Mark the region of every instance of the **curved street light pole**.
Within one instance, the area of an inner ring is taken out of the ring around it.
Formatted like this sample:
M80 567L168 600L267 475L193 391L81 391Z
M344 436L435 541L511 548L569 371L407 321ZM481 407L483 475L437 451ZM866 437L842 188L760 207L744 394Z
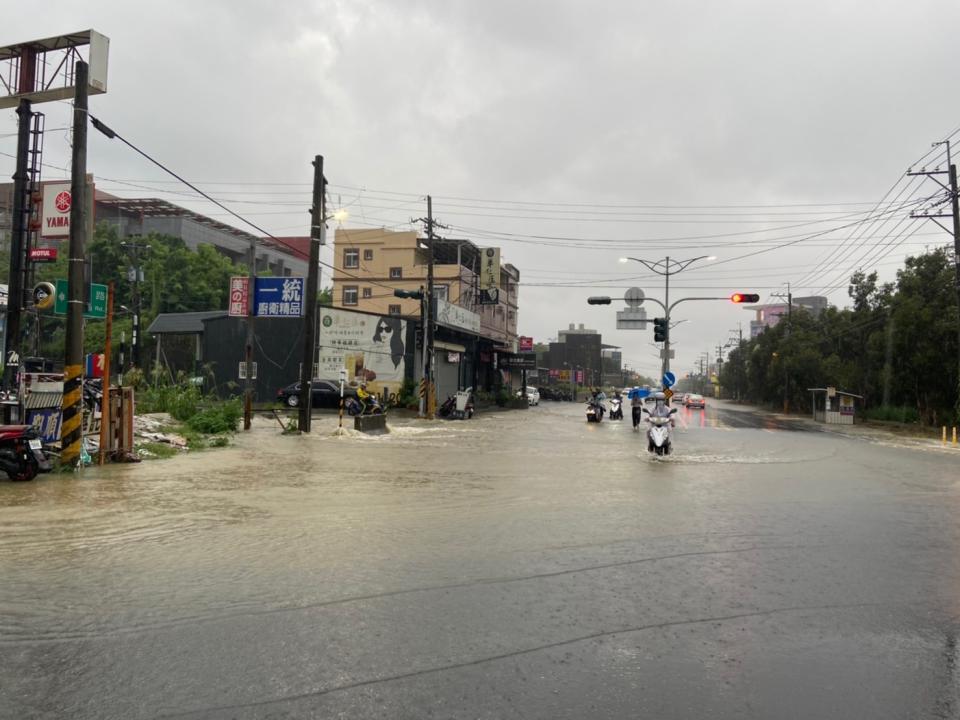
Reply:
M676 274L684 270L694 262L704 259L712 259L714 256L702 256L680 261L673 260L667 255L664 260L654 262L645 259L630 257L621 258L621 262L632 261L639 262L655 273L664 277L665 283L665 295L663 303L659 303L665 310L665 318L669 330L670 323L670 312L673 306L669 300L669 279L671 274ZM670 339L668 330L664 343L662 363L662 375L670 370ZM696 298L683 298L687 299L698 299ZM680 300L673 304L678 304Z

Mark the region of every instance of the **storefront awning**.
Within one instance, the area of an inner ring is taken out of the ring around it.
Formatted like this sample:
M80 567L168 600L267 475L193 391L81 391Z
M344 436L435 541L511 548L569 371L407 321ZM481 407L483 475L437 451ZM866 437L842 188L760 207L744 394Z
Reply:
M464 345L437 340L434 340L434 349L443 350L451 352L463 353L467 351Z

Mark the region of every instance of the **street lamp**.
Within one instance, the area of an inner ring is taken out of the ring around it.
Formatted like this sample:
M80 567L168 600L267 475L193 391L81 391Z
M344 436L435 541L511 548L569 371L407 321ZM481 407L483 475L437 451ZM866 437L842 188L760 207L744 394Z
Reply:
M701 256L681 261L673 260L668 256L662 260L654 261L631 257L623 257L618 260L622 263L632 261L641 263L651 271L664 277L665 283L665 295L663 305L665 311L664 326L668 328L670 321L669 278L685 269L698 260L714 260L717 256ZM664 374L670 370L670 342L669 333L664 333L664 351L662 369Z

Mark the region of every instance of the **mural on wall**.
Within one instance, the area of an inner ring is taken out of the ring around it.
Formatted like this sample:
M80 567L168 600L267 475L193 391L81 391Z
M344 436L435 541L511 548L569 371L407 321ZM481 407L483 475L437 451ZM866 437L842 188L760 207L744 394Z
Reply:
M354 312L337 308L324 307L321 311L320 336L319 378L338 381L341 368L346 368L348 383L354 387L365 381L370 391L382 395L390 396L399 392L405 373L406 351L406 320L398 316L387 315L383 316Z

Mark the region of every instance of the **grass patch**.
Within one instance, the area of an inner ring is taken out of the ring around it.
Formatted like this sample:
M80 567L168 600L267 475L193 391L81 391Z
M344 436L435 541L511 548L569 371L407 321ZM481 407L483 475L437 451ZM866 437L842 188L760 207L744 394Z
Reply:
M919 423L920 419L919 414L915 408L904 406L881 406L866 409L864 415L867 420L885 422L895 422L909 424Z
M180 452L176 447L167 443L155 442L147 442L137 446L137 449L146 451L146 454L139 455L147 459L163 459L175 456Z

